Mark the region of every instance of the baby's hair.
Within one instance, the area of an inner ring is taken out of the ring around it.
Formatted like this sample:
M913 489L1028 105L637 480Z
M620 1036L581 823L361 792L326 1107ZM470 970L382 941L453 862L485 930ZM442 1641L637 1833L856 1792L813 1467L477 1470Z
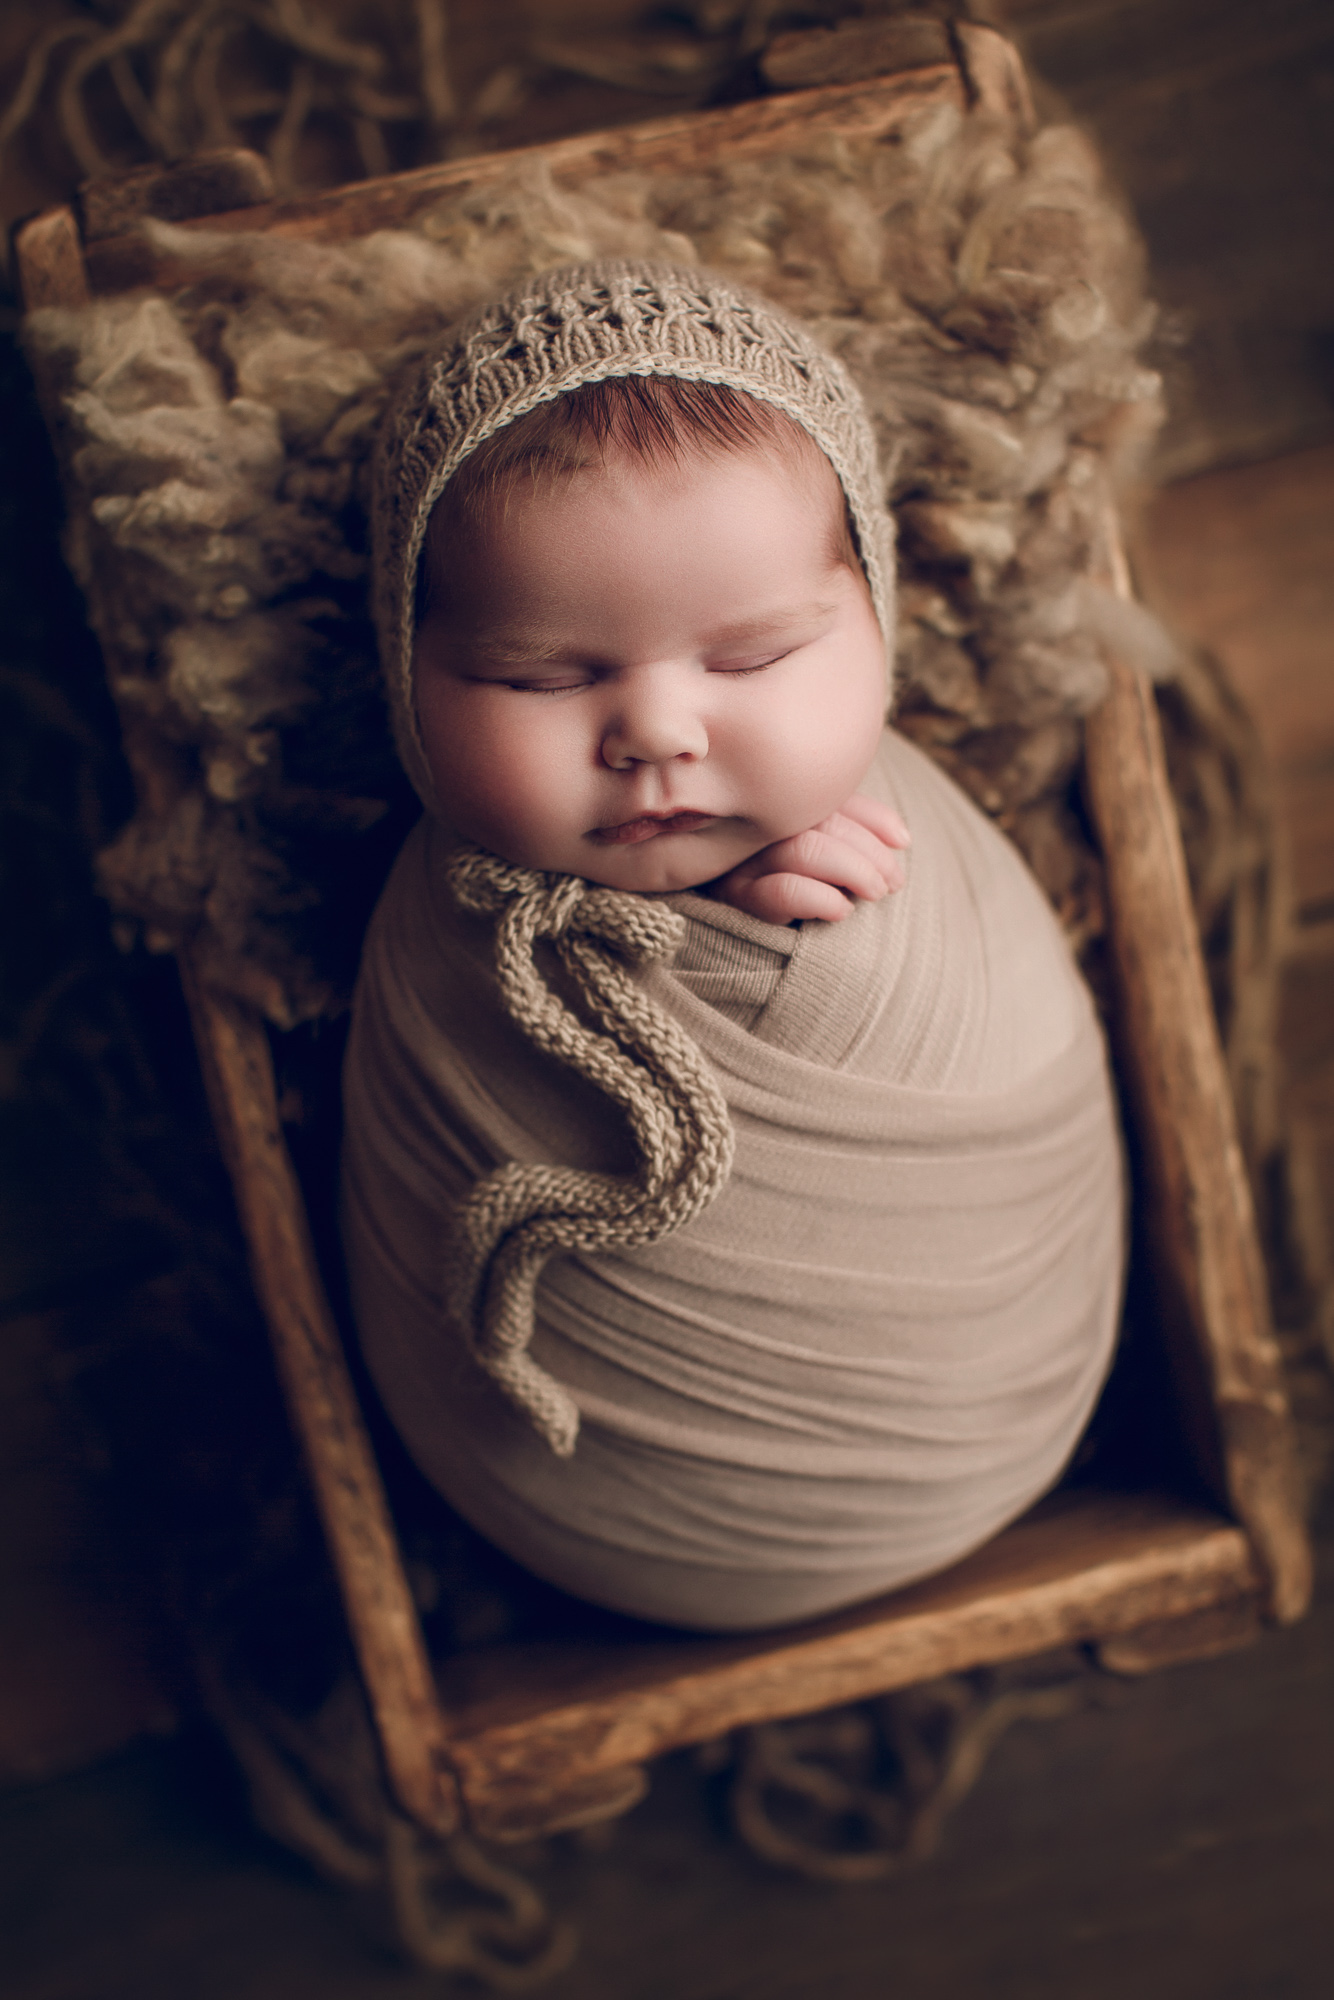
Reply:
M503 504L525 473L532 481L569 476L618 452L657 467L679 463L692 451L716 454L767 449L803 470L827 461L809 434L780 408L724 384L666 376L627 375L608 378L577 388L534 408L479 445L453 477L435 511L446 528L476 524L497 500ZM862 567L850 512L845 499L831 522L831 560L861 573ZM415 623L423 626L432 606L433 584L429 538L419 574Z

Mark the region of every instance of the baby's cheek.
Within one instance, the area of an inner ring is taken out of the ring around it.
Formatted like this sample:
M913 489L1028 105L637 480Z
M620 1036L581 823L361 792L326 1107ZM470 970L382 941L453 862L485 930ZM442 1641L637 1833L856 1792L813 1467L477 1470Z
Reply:
M479 757L471 775L470 797L478 816L484 819L495 845L509 839L527 848L540 835L547 812L549 787L543 783L541 764L524 740L510 732L487 744L487 754Z
M455 817L459 830L507 858L528 866L559 869L572 866L565 842L582 829L575 756L567 740L566 718L538 710L543 697L519 697L519 702L479 704L457 740L453 757Z
M861 671L812 682L785 714L769 754L771 783L781 770L782 813L794 823L783 827L784 834L817 825L858 790L874 759L883 729L883 678Z
M425 679L418 694L418 722L441 813L459 831L479 839L472 822L486 809L487 796L496 786L502 751L481 705L469 699L471 691L443 678L435 686Z
M859 787L875 757L886 722L888 684L877 630L873 647L868 645L838 692L837 699L825 702L821 713L827 732L826 749L831 765L846 784L842 797L847 797Z
M417 724L426 757L439 793L445 778L452 775L458 759L458 748L464 721L460 687L449 675L421 665L420 656L416 671L416 698Z

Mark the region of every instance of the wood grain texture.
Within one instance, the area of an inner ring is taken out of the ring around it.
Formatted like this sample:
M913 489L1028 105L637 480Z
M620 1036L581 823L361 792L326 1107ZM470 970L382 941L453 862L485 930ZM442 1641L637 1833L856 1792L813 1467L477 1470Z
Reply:
M1217 1604L1255 1599L1261 1580L1246 1533L1214 1514L1172 1499L1086 1493L1049 1502L947 1573L830 1619L742 1639L660 1637L616 1647L554 1645L496 1649L444 1663L441 1680L455 1733L450 1747L471 1815L522 1835L540 1824L545 1802L580 1777L642 1763L673 1747L709 1739L733 1728L849 1702L940 1675L1179 1618Z
M1087 722L1085 766L1088 793L1106 868L1111 942L1118 984L1118 1046L1126 1067L1151 1196L1151 1221L1185 1308L1217 1427L1228 1500L1254 1539L1269 1580L1271 1610L1281 1622L1299 1617L1309 1601L1312 1563L1297 1490L1295 1441L1269 1316L1267 1284L1228 1082L1196 930L1182 844L1152 689L1140 673L1113 660L1109 696ZM1109 564L1119 589L1130 594L1124 558L1109 527Z
M458 1824L457 1798L445 1746L445 1733L419 1624L376 1464L317 1268L300 1191L281 1130L267 1030L254 1010L208 987L193 974L188 954L182 954L182 976L214 1123L232 1179L256 1292L268 1323L282 1386L309 1472L344 1601L391 1788L403 1809L424 1827L446 1835Z
M543 145L455 160L298 199L247 207L182 225L241 232L259 231L308 241L339 241L387 228L404 228L439 201L490 185L527 161L544 163L556 177L626 172L684 173L721 157L740 158L776 153L810 139L814 131L860 138L887 138L918 113L940 103L964 104L965 88L957 68L950 63L897 76L754 100L712 111L680 114L634 126L575 135ZM88 245L88 269L93 290L101 295L144 283L171 284L177 268L134 233Z
M970 103L1014 119L1029 133L1036 127L1036 113L1029 80L1017 48L1005 35L983 24L961 20L952 24L952 34Z
M71 207L63 206L47 210L20 228L15 237L15 255L23 302L26 312L48 307L78 307L88 302L90 291L77 220Z
M1106 1670L1126 1676L1138 1676L1188 1662L1219 1657L1250 1644L1260 1632L1263 1608L1259 1592L1252 1592L1167 1619L1152 1620L1134 1630L1103 1639L1096 1647L1097 1660Z

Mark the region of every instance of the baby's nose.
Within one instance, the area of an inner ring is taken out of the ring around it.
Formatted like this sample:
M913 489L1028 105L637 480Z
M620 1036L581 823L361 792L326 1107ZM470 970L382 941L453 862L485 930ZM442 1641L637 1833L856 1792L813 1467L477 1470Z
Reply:
M662 687L639 690L633 696L627 691L616 708L602 738L601 752L603 761L612 769L625 770L639 764L659 765L683 758L694 760L707 756L709 744L707 729L693 704L682 696Z

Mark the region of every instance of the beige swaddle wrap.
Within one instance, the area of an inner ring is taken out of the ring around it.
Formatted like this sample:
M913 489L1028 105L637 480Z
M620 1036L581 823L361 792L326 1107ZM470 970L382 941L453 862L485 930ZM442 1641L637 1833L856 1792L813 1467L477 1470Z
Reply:
M428 818L406 845L368 936L347 1063L344 1230L353 1300L367 1360L391 1416L427 1477L486 1535L537 1572L581 1596L656 1620L737 1630L817 1614L943 1567L1010 1520L1059 1475L1089 1415L1113 1348L1124 1252L1120 1157L1102 1040L1088 996L1049 908L1012 846L929 761L890 732L864 789L898 806L914 832L908 887L838 924L776 929L690 893L666 899L687 921L674 966L650 965L634 975L703 1052L729 1103L737 1148L730 1179L709 1208L659 1243L549 1262L539 1282L533 1359L579 1406L579 1446L562 1460L479 1367L445 1307L450 1218L480 1178L507 1161L630 1173L637 1163L622 1116L592 1084L534 1048L497 1005L493 925L460 910L446 884L451 836Z

